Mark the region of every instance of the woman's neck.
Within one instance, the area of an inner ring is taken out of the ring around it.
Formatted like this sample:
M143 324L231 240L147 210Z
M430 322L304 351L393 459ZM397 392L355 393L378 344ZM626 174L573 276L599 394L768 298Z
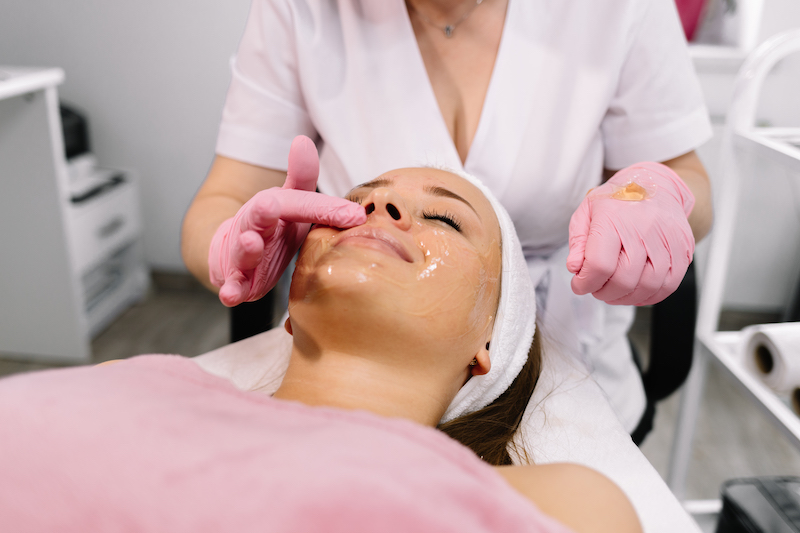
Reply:
M351 410L357 409L370 411L383 416L406 418L428 426L436 426L454 393L443 391L440 383L433 383L430 374L415 370L413 361L399 369L383 360L377 360L341 351L318 350L312 355L305 353L295 344L286 374L274 397L281 399L292 400L314 406L326 406Z

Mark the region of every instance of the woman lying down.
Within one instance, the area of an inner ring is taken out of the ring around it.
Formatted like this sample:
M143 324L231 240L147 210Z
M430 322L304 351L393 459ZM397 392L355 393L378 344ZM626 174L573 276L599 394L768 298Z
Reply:
M272 397L260 392L239 390L228 381L209 374L191 359L160 355L142 356L111 365L39 372L0 380L0 521L5 531L68 531L485 532L640 532L635 510L610 480L587 468L568 464L510 466L511 440L536 382L540 360L538 342L533 342L534 297L518 241L507 213L474 182L438 169L404 169L387 173L351 192L352 199L366 207L367 223L344 231L317 225L309 234L301 250L291 286L288 329L293 336L292 356L284 380Z

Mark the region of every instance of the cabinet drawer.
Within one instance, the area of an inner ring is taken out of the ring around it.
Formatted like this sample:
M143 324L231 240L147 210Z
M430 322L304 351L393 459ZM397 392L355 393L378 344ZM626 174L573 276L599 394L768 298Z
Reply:
M116 250L123 244L132 240L139 234L141 225L137 190L134 182L125 181L112 189L81 203L73 203L69 206L70 220L69 229L75 270L80 273L94 265Z
M136 240L116 251L99 263L86 270L81 277L85 308L90 334L93 337L116 318L131 303L142 299L147 291L149 276L141 257L141 243Z

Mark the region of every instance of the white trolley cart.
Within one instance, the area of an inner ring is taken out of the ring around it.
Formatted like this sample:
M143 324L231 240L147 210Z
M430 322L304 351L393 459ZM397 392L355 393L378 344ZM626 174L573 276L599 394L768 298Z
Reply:
M672 449L667 483L680 501L685 499L685 486L692 449L692 443L709 362L713 362L760 407L768 418L772 420L796 447L800 450L800 418L792 412L786 403L746 370L740 356L741 332L718 332L720 313L733 249L739 201L744 186L759 175L781 173L793 180L800 188L800 128L756 128L756 111L765 78L777 63L791 53L800 51L800 29L777 35L763 43L748 56L738 74L722 143L720 167L721 184L714 231L711 240L706 269L702 281L695 344L695 361L683 392ZM719 513L720 500L684 501L685 508L696 517Z

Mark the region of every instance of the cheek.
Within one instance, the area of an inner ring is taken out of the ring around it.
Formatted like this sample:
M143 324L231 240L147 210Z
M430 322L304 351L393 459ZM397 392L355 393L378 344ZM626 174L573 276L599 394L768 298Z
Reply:
M328 231L318 230L318 233L310 235L305 241L300 249L295 265L290 291L290 299L297 297L298 294L306 294L309 290L314 278L313 273L318 270L323 261L325 255L331 252L331 241L336 234L333 230Z
M491 327L495 316L499 300L501 260L499 251L494 251L479 257L482 264L481 279L478 285L479 289L476 299L476 304L474 308L474 320L477 326L481 319L487 319L485 323L485 327Z
M499 263L498 254L486 253L477 255L474 248L450 236L442 235L438 230L420 240L426 252L426 267L418 274L417 279L425 297L419 300L419 314L424 316L442 332L442 322L449 324L445 329L457 336L467 335L471 332L481 336L493 320L497 298Z
M331 247L330 242L335 234L326 232L324 233L314 233L312 238L310 234L301 246L295 266L295 271L302 270L307 270L318 264L320 259Z

